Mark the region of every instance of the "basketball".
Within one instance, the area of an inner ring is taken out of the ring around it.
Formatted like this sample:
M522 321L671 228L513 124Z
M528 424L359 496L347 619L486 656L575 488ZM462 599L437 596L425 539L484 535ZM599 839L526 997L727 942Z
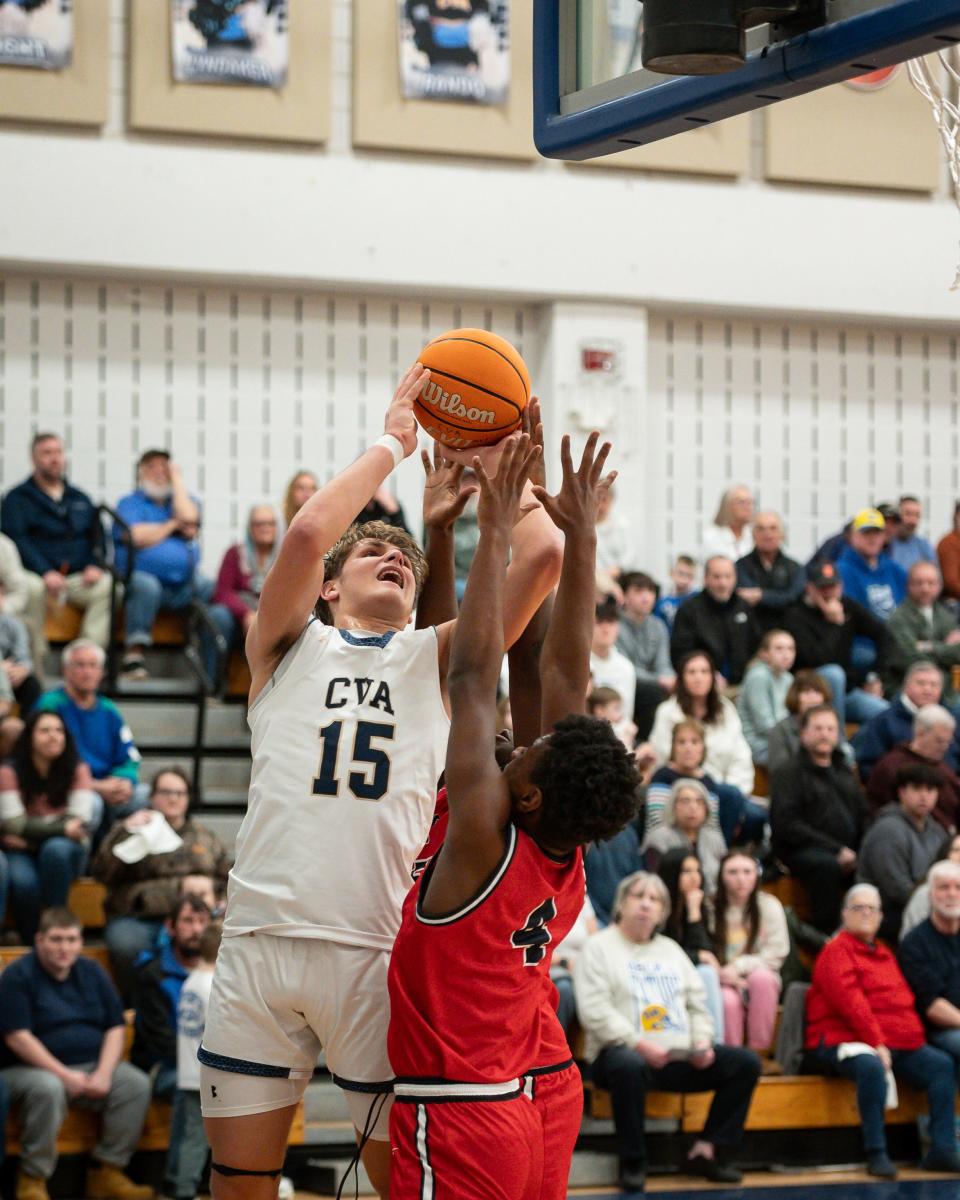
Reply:
M456 450L496 443L517 429L530 395L530 377L524 361L513 345L497 335L482 329L463 328L448 331L430 341L419 356L419 361L431 371L415 403L414 411L419 424L434 439Z

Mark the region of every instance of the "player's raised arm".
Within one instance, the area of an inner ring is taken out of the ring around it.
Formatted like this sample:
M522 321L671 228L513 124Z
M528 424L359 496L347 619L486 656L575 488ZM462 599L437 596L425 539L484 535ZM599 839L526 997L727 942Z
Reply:
M432 456L426 449L420 453L425 473L423 504L424 548L428 565L428 574L417 604L416 625L418 629L457 619L458 610L455 579L454 526L477 487L461 485L466 464L453 462L445 458L445 446L435 441Z
M412 406L427 373L419 363L412 366L401 381L386 414L383 437L309 499L294 518L283 539L277 558L265 580L257 613L245 643L256 691L259 677L270 670L300 634L313 611L323 580L323 556L337 541L397 464L416 449L417 429Z
M503 651L503 611L506 566L511 530L515 523L533 456L540 454L525 435L508 443L495 481L490 480L478 458L475 465L480 488L479 514L480 538L471 567L452 646L447 682L451 713L445 772L450 817L447 836L428 888L430 910L453 909L476 891L502 855L504 832L510 813L509 791L495 758L496 692Z
M561 446L562 482L559 492L551 497L543 486L534 486L534 493L556 526L565 536L563 562L550 625L540 656L540 673L542 698L541 730L546 733L562 718L573 713L583 713L590 674L589 660L594 616L596 545L596 520L600 499L616 479L616 471L603 478L603 469L612 445L606 441L597 453L598 432L592 432L587 440L578 469L574 471L571 455L569 435L564 435Z

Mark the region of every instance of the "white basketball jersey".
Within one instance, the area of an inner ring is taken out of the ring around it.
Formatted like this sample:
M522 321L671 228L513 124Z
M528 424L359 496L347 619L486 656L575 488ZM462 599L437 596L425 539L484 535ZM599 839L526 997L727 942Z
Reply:
M259 931L276 935L319 938L390 950L399 927L402 902L411 885L411 868L428 835L450 728L439 685L436 629L374 635L335 629L314 620L307 627L249 711L253 760L248 810L238 835L236 861L229 878L225 937Z

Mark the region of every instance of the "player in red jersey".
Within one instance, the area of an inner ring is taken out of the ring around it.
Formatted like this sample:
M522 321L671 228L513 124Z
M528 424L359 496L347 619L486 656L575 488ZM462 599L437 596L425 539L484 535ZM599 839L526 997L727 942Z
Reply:
M518 750L502 774L494 754L496 685L503 643L497 624L501 610L507 543L532 455L527 436L507 447L494 487L478 461L480 537L458 625L467 635L454 640L448 685L453 716L446 763L449 821L444 845L407 898L390 968L391 1022L388 1047L397 1080L391 1126L393 1200L455 1197L459 1200L535 1200L540 1196L543 1141L541 1115L524 1090L522 1077L540 1055L550 942L562 940L577 915L583 891L582 843L614 834L634 814L637 777L633 763L606 723L583 716L567 716L527 750ZM564 440L564 482L558 497L536 494L561 530L570 524L553 623L544 645L542 671L562 670L568 617L582 609L582 564L592 561L595 545L591 506L609 446L594 459L595 434L576 473L571 467L568 440Z

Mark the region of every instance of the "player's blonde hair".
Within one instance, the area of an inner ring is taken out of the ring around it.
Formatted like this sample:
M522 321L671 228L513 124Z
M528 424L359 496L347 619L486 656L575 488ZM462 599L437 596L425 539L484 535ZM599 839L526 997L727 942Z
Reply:
M377 520L351 526L324 556L324 581L339 577L346 562L354 550L363 540L374 540L394 546L401 550L409 561L416 582L416 597L418 598L428 574L428 564L425 554L414 538L405 530L382 521ZM326 624L333 624L332 613L326 601L321 596L315 607L316 616Z

